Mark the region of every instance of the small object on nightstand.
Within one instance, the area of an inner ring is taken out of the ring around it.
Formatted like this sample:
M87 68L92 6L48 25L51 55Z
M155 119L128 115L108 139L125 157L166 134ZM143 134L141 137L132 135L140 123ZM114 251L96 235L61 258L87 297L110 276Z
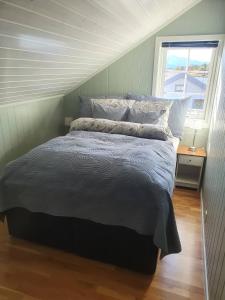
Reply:
M194 119L193 119L189 121L187 127L192 128L190 129L194 129L193 141L192 146L189 147L189 149L190 151L195 152L197 148L196 148L195 144L196 136L198 130L202 129L202 120Z
M176 178L176 182L175 185L178 186L186 187L195 189L200 190L203 171L203 169L206 157L206 153L204 149L205 148L198 148L197 147L195 151L190 150L188 146L180 145L179 146L177 152Z

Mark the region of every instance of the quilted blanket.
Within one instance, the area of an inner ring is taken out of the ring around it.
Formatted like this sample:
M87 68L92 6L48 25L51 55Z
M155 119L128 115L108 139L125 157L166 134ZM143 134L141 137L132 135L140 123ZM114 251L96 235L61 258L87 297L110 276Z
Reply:
M4 212L12 208L19 207L25 208L33 212L41 212L57 216L65 216L85 219L104 224L127 227L143 235L153 235L155 245L162 250L161 255L180 252L181 248L175 220L171 196L173 190L176 156L172 143L168 140L149 139L124 135L79 130L73 131L65 136L55 138L35 148L21 157L9 163L5 168L4 173L0 180L0 212L4 217Z

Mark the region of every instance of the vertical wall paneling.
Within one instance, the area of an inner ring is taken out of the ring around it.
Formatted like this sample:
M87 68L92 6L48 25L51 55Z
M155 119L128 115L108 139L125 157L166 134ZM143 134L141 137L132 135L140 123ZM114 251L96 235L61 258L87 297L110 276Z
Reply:
M54 98L43 99L39 101L23 103L13 103L6 105L0 105L0 170L9 161L18 157L35 146L63 133L63 98L58 96Z
M206 247L207 269L207 273L209 289L209 294L210 300L225 300L225 49L224 49L221 72L218 89L218 95L214 110L208 145L208 154L203 187L203 200L204 210L208 212L205 216L205 231Z
M78 95L107 95L111 96L116 95L123 95L129 92L144 94L151 94L152 90L152 85L154 61L155 41L156 36L190 35L219 34L225 34L225 17L224 19L225 4L225 0L204 0L151 37L149 38L134 49L112 64L103 71L95 76L77 89L65 97L65 113L69 116L76 116L79 104L78 101ZM196 144L198 146L206 146L208 133L208 129L204 129L197 133ZM186 128L184 132L182 143L189 145L192 143L193 135L193 130Z

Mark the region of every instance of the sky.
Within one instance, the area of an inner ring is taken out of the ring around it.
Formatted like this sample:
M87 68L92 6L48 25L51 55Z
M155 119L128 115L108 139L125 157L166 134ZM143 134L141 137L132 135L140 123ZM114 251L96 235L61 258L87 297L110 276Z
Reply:
M209 62L211 58L212 52L213 49L211 48L204 49L200 48L195 48L197 49L191 49L190 58L192 60L196 60L204 62ZM171 49L169 50L168 51L168 56L174 56L183 58L187 58L188 56L188 50L186 49Z

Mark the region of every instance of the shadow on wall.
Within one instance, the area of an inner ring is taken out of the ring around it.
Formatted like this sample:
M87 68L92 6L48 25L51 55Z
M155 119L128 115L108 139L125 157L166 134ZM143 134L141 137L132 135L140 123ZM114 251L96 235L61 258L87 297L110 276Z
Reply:
M36 146L52 138L63 134L64 127L63 126L63 103L62 99L48 99L29 103L16 104L5 105L0 108L0 137L1 141L0 158L0 173L2 172L2 168L10 161L17 158Z

